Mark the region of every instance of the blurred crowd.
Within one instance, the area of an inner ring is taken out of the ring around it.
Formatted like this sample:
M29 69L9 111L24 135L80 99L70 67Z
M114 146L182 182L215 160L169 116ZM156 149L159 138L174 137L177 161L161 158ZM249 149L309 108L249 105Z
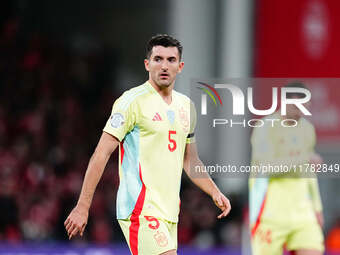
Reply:
M119 94L115 91L113 75L119 61L113 58L112 50L100 46L91 51L79 52L61 40L51 38L37 32L31 33L23 33L20 18L11 16L7 19L2 20L0 38L0 184L0 241L18 242L29 241L60 241L68 239L63 224L64 220L77 201L87 164L111 110L112 104ZM182 204L179 228L179 244L196 244L200 246L214 246L219 244L240 245L242 209L233 201L232 221L227 219L217 223L216 217L219 213L210 199L195 187L184 176L182 186ZM123 236L115 218L115 198L119 183L118 174L117 152L109 162L103 177L97 188L90 212L89 222L83 238L75 239L75 242L91 242L105 244L123 241Z
M0 208L4 208L0 215L0 238L8 240L43 240L63 238L62 223L68 209L73 205L81 186L81 182L90 154L93 150L114 98L113 92L108 87L109 80L103 72L110 63L106 59L104 49L86 54L73 53L60 41L52 41L37 33L24 36L21 32L20 18L12 17L2 23L0 42L1 51L0 66L1 73L0 82ZM114 200L113 193L117 183L114 184L113 172L108 171L104 178L93 207L94 215L99 224L97 228L103 224L111 200ZM95 238L96 229L90 233ZM111 165L111 169L117 168Z

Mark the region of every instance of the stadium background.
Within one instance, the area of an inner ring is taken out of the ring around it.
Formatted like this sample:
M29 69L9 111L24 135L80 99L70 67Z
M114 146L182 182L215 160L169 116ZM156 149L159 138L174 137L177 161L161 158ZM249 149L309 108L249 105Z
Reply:
M110 111L113 101L125 90L147 79L143 66L145 42L155 33L170 33L183 42L185 67L176 84L177 91L189 94L189 86L191 78L251 77L340 77L339 63L340 59L340 34L336 32L340 24L340 3L336 0L216 0L128 1L81 1L3 0L0 6L0 240L0 254L128 254L121 232L115 220L115 196L118 184L117 165L117 153L112 156L95 195L85 236L68 242L63 222L76 202L87 163ZM181 192L182 204L179 227L180 254L250 254L246 231L247 183L246 178L221 178L216 180L232 201L233 211L227 219L217 222L216 217L217 211L208 197L203 194L184 177ZM327 162L339 163L340 126L339 119L340 104L337 96L340 90L337 85L313 84L318 103L315 120L319 138L317 148ZM324 208L327 249L335 254L340 253L340 201L337 196L340 189L337 178L320 178L320 187ZM249 160L249 139L234 129L221 138L220 143L225 143L229 149L223 152L225 157L242 161ZM202 142L198 147L202 158L210 158ZM264 101L268 99L265 90L261 94Z

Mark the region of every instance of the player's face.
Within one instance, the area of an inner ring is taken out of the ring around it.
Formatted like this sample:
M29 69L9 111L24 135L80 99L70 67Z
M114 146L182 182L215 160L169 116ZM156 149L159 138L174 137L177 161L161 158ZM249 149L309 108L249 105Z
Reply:
M164 87L168 87L174 83L177 74L181 72L183 68L184 63L180 61L179 57L179 53L177 47L173 47L153 46L152 53L149 59L144 60L146 70L149 72L149 77L157 86Z
M304 115L296 105L292 104L288 104L286 110L287 108L287 118L291 119L298 120L302 117L304 116ZM308 109L310 106L310 102L306 102L308 103L302 104ZM294 98L299 98L297 97L291 97Z

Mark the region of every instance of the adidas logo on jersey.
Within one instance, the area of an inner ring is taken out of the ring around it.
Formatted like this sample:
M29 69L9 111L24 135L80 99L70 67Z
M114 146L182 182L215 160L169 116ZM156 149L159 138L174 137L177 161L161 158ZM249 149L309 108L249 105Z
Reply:
M154 116L152 120L155 121L162 121L162 119L158 112L154 115Z

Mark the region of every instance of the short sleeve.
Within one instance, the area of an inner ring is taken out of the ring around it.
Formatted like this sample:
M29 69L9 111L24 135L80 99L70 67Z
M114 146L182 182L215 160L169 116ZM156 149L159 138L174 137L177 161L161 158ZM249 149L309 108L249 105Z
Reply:
M197 119L197 115L195 106L191 100L190 101L190 124L189 133L187 137L186 142L187 144L194 143L195 141L195 131Z
M112 135L116 137L120 141L122 141L127 133L131 131L134 127L136 122L136 113L137 115L135 104L134 102L128 102L128 94L124 93L121 97L116 100L112 108L112 111L110 116L106 123L105 127L104 127L103 131Z

